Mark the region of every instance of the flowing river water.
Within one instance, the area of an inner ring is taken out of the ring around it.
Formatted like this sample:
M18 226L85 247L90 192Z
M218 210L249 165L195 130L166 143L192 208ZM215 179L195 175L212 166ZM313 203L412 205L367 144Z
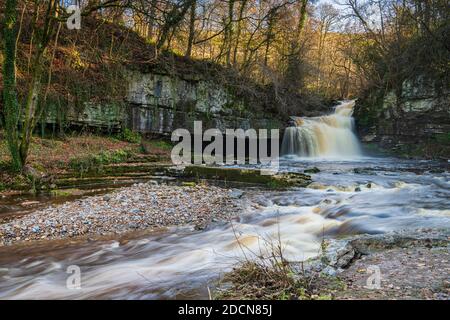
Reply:
M212 288L222 274L244 259L264 251L274 241L281 241L288 260L299 261L318 255L322 237L334 237L365 233L381 233L394 230L425 228L450 228L450 176L448 163L442 162L403 160L393 158L364 156L352 136L351 119L304 119L298 123L308 128L294 128L288 133L299 147L292 147L289 153L296 153L281 159L280 167L281 171L302 172L306 168L316 167L321 171L312 175L314 183L309 187L278 191L250 189L245 191L250 204L243 214L231 222L214 225L203 231L196 231L189 227L179 228L125 240L88 241L82 242L57 241L41 244L0 248L0 299L67 299L141 299L208 298L208 288ZM67 267L77 265L81 271L81 289L68 289L66 283L68 276ZM327 148L323 134L331 134L336 142ZM351 118L351 114L337 110L334 116ZM298 140L307 139L308 148Z

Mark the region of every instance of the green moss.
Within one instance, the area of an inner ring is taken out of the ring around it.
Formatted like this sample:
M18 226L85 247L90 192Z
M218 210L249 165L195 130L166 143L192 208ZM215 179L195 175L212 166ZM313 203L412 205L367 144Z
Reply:
M123 162L132 156L131 152L127 150L120 150L122 149L114 151L105 151L95 155L91 155L79 158L72 159L69 163L69 167L82 175L90 171L101 171L104 165Z
M277 189L298 186L305 187L311 182L311 178L306 175L298 173L291 173L272 175L262 175L260 170L250 169L228 168L197 166L187 166L184 171L184 176L200 179L214 179L218 180L239 182L257 184L266 185L267 187Z
M330 295L320 295L316 297L316 300L333 300L332 296Z
M78 189L67 189L59 190L61 189L56 189L51 191L51 194L56 197L65 197L73 195L78 193L81 191Z
M149 141L149 144L157 148L165 150L172 150L173 146L172 144L166 141L162 140L151 140L153 141Z
M355 109L355 113L354 115L357 120L359 126L365 128L369 128L377 124L379 115L383 108L383 104L384 94L380 91L376 91L368 95L357 102L357 106Z
M126 128L118 135L118 139L124 141L132 143L140 143L141 141L141 135L137 132L135 132L127 128Z
M434 135L433 138L437 143L445 145L450 145L450 132L447 133L439 134Z
M314 168L309 168L304 170L304 173L311 174L315 174L320 172L320 169L316 167L312 167Z
M192 187L196 186L196 182L184 182L183 181L182 186L188 187Z

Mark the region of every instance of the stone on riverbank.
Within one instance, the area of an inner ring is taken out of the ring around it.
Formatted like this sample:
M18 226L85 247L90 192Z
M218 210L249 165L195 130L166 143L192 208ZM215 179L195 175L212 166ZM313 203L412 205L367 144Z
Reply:
M280 173L273 175L263 175L260 170L254 169L228 168L199 166L187 166L184 170L183 175L186 177L201 179L207 179L227 181L265 185L265 186L276 189L280 188L295 187L305 187L311 183L311 177L307 175L299 173Z
M231 190L206 185L182 186L155 185L151 183L140 183L129 187L123 188L109 194L89 197L40 210L14 219L0 225L0 245L7 245L20 242L47 239L60 239L81 236L104 236L112 234L121 234L136 230L149 230L172 226L191 225L198 229L203 229L212 221L226 221L237 215L243 207L242 200L234 197Z
M309 168L304 170L303 172L306 174L315 174L320 172L320 169L316 167L312 167L314 168Z

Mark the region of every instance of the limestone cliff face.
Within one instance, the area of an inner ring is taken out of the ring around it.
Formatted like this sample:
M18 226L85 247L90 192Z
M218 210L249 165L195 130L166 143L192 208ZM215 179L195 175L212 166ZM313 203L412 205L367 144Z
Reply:
M356 103L355 115L358 131L363 142L374 142L385 148L395 151L403 151L417 149L421 146L425 147L431 144L441 144L443 148L447 147L450 131L450 90L449 86L438 85L434 82L421 77L413 81L404 81L397 91L392 90L384 93L373 92L367 97ZM417 155L421 155L420 150L416 150Z
M113 131L126 127L144 133L170 134L174 130L181 127L192 131L194 121L203 121L203 129L216 128L222 130L239 128L246 129L251 128L258 129L265 128L269 129L280 127L280 122L274 119L273 115L261 114L254 110L242 98L238 98L224 87L213 81L204 79L199 76L177 76L161 72L155 72L127 71L126 81L122 84L127 88L123 102L115 104L84 103L80 106L69 105L63 112L55 106L49 106L46 116L46 123L51 124L64 124L107 129Z
M172 76L166 74L130 72L128 86L127 104L129 108L127 125L138 132L150 132L169 133L178 128L193 129L193 121L202 121L204 129L211 128L217 128L223 131L227 128L240 128L244 129L253 128L275 128L279 126L277 122L269 119L267 115L258 114L241 99L236 97L225 88L212 81L199 78Z

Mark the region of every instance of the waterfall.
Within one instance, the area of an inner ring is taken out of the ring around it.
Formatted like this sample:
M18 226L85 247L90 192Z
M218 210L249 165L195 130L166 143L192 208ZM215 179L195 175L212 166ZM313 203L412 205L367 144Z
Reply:
M334 113L326 116L316 117L291 117L295 125L286 129L283 139L281 151L283 155L295 155L303 157L327 157L331 158L354 157L360 156L361 152L359 142L354 132L354 120L352 116L355 101L344 101L335 107Z

